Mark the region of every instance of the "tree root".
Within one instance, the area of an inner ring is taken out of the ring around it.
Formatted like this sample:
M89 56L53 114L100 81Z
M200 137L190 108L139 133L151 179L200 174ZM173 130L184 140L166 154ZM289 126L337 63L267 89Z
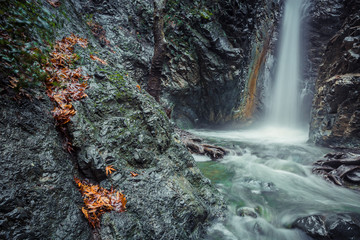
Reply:
M176 131L180 136L181 140L191 153L194 154L204 155L209 157L213 160L215 160L223 158L229 151L221 147L204 143L202 143L202 139L195 136L190 133L180 129L176 129Z
M328 181L340 186L351 186L355 185L360 186L360 155L351 153L330 153L324 156L325 159L317 160L319 161L315 162L312 171L314 173L322 176Z

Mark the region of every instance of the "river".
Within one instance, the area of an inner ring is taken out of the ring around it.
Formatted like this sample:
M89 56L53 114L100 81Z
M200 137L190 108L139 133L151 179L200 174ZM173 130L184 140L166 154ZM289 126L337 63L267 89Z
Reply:
M208 238L212 240L218 239L224 240L228 239L253 240L298 240L311 239L302 232L291 228L292 223L300 217L324 213L336 213L353 212L360 213L360 196L358 192L336 186L311 173L311 164L330 151L330 149L320 148L307 143L307 132L302 130L266 127L261 128L233 131L193 130L191 132L214 144L228 148L232 151L221 160L215 162L203 156L194 156L197 164L205 176L209 178L224 196L230 213L225 222L216 224L211 230Z
M210 129L200 130L191 130L192 133L201 137L207 141L231 150L222 160L215 162L204 156L194 156L200 169L212 182L224 196L230 213L225 222L219 222L211 229L208 236L208 240L297 240L312 239L299 230L291 227L296 219L316 214L335 213L360 213L360 193L336 186L311 173L311 164L332 150L314 146L308 142L308 128L300 121L299 110L301 105L299 83L302 82L300 70L301 63L300 52L301 39L300 32L307 7L310 1L306 0L286 0L280 33L280 44L275 79L268 89L270 98L265 101L266 114L263 120L266 124L248 129L225 131L215 131Z

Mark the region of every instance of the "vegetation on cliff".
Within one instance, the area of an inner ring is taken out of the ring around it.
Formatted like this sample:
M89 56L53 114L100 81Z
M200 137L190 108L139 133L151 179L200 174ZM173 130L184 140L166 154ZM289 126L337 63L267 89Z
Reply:
M0 210L0 238L9 239L29 238L40 239L89 239L93 237L124 239L136 238L143 239L196 239L204 235L206 226L211 220L223 215L224 206L220 196L202 175L184 146L179 141L163 109L143 90L139 79L144 68L148 67L152 45L147 45L147 40L132 34L133 28L131 17L140 5L152 9L148 2L125 2L126 6L118 7L119 1L109 1L105 3L67 0L63 1L25 1L1 2L3 13L1 17L1 78L0 89L1 120L0 129L1 155L0 167L7 170L0 179L2 188ZM129 25L113 28L115 23ZM129 11L124 14L113 14L117 11ZM18 101L11 100L14 95ZM81 195L76 186L80 187ZM64 131L57 132L56 128Z

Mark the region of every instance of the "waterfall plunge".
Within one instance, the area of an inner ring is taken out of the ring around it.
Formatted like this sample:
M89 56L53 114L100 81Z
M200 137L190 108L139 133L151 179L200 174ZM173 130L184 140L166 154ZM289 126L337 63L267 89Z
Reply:
M299 115L300 111L299 96L300 68L300 32L303 4L304 6L304 0L286 0L284 15L282 22L282 26L280 38L280 45L279 59L276 72L275 84L272 91L271 100L268 107L267 122L273 126L292 127L299 125Z

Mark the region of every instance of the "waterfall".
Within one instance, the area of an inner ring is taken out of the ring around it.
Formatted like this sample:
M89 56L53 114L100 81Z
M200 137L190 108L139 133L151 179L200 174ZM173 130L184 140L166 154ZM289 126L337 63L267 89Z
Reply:
M280 37L280 46L274 86L272 91L268 108L267 118L266 121L272 125L279 125L283 127L293 127L298 125L300 120L300 107L299 100L300 96L299 89L299 84L301 80L300 73L300 61L301 57L300 50L300 36L301 24L304 0L287 0L285 4L284 16L282 21L282 25Z

